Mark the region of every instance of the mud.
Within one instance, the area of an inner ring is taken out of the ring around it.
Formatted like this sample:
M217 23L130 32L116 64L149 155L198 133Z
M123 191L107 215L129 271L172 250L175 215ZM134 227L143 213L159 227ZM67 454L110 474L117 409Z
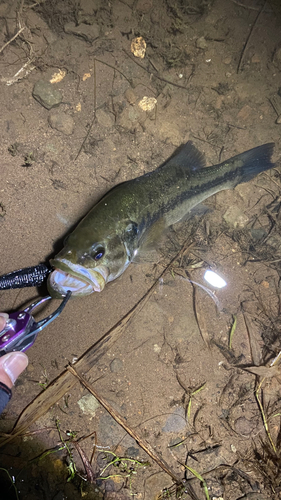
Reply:
M275 169L232 191L223 192L208 200L209 212L175 226L166 237L157 256L144 258L99 294L72 301L59 318L41 333L29 353L30 366L17 382L12 399L0 421L2 432L9 432L22 410L72 362L79 358L139 301L187 240L187 250L161 280L141 310L110 349L86 375L88 381L155 450L178 476L188 481L177 498L173 482L101 406L94 406L88 391L79 383L30 428L31 434L8 444L0 450L0 464L15 478L19 498L37 499L88 498L123 499L190 498L207 498L199 482L185 466L192 468L205 478L210 498L229 500L278 498L281 490L279 444L280 384L278 373L268 373L261 387L261 400L272 443L269 438L255 392L260 380L244 367L269 365L280 350L280 169ZM205 154L207 166L266 142L276 142L274 161L280 155L280 131L281 11L278 2L253 0L181 1L162 0L64 1L49 0L40 2L2 2L0 6L0 95L1 165L0 210L1 251L0 274L46 261L60 249L64 238L94 203L112 186L152 170L168 158L179 145L190 139ZM0 291L1 311L18 310L47 291L43 288ZM52 82L54 90L61 92L62 102L49 110L32 95L37 81ZM205 291L187 279L208 286L202 276L211 267L227 280L227 288L215 292L219 307ZM92 435L79 443L89 460L96 444L93 462L94 484L83 480L85 469L73 440ZM141 36L146 41L146 54L142 60L130 53L132 39ZM18 498L5 471L0 472L6 499ZM145 96L158 100L153 111L144 111L137 105ZM105 470L106 479L98 479L112 453L124 458ZM67 483L73 462L79 471L74 480ZM39 459L41 453L52 448L55 452ZM236 324L229 348L229 337L234 320ZM73 454L72 459L65 444L66 440ZM229 209L234 216L224 217Z

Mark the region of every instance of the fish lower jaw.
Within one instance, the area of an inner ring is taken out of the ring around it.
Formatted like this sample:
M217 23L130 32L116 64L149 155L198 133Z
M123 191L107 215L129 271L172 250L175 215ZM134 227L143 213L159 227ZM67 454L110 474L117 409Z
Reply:
M68 291L71 291L73 297L78 296L83 296L88 295L94 292L101 292L106 283L109 272L105 269L87 271L82 269L82 272L76 273L71 270L62 270L57 268L49 275L48 282L48 289L51 296L56 297L64 297ZM85 272L86 276L83 275Z
M83 296L91 294L95 291L92 285L77 278L63 271L55 270L48 276L48 290L51 296L55 298L66 297L67 291L71 291L73 296Z

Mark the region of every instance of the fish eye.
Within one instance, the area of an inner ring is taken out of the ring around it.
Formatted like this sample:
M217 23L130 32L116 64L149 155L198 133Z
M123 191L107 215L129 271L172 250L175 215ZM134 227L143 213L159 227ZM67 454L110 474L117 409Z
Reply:
M93 259L97 261L99 260L103 257L105 253L105 249L101 247L98 248L93 252L92 257L95 258Z

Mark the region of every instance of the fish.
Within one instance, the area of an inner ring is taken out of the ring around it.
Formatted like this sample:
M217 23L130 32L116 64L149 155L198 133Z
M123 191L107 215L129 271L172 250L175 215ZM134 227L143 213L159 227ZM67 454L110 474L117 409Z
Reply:
M237 155L216 165L206 167L204 155L189 140L185 145L156 170L115 186L94 206L65 240L63 249L50 261L53 271L49 274L47 286L50 294L53 298L61 298L66 296L67 291L72 291L72 297L85 296L95 292L101 292L106 284L118 278L137 257L141 249L154 243L168 227L182 220L198 205L211 196L222 190L235 188L238 184L247 182L260 173L274 167L271 159L275 143L267 143Z

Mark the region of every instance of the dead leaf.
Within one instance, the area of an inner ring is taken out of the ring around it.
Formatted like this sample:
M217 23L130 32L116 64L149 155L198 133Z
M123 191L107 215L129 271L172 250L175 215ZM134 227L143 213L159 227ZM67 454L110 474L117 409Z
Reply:
M255 366L244 368L248 371L263 378L268 378L277 377L281 375L281 368L280 364L275 366Z
M50 83L57 83L61 81L62 81L66 74L66 71L64 70L59 70L58 72L53 74L51 80L50 78Z
M134 55L134 56L142 59L145 57L146 47L146 43L143 37L136 37L138 38L134 38L131 43L131 51Z

